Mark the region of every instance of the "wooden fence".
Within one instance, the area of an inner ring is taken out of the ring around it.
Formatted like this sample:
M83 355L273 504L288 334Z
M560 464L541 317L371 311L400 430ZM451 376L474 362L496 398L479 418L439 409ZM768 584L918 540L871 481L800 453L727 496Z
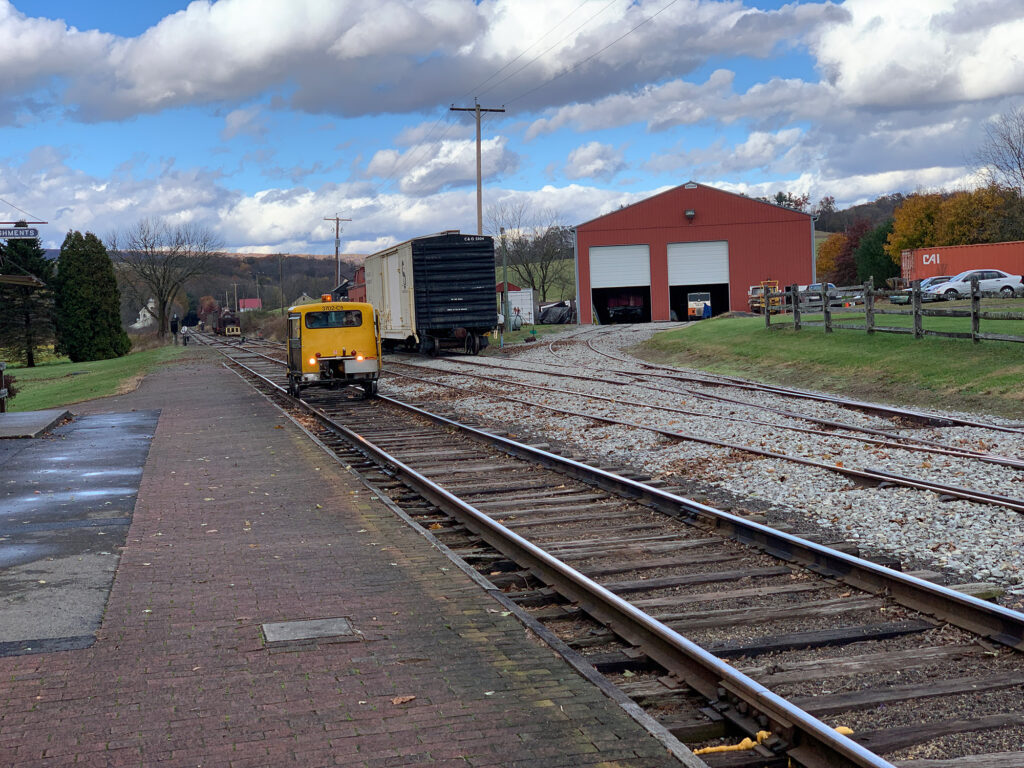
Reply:
M772 305L772 312L765 311L765 327L783 327L782 323L772 323L772 314L789 314L794 329L799 330L804 326L824 327L826 334L836 329L863 330L870 334L877 332L907 334L919 339L928 336L969 339L977 343L983 340L1018 342L1024 343L1024 336L980 332L980 320L1024 320L1024 313L981 311L981 298L1005 298L999 293L985 293L980 291L977 279L972 279L969 309L923 308L919 281L915 281L911 290L909 310L876 307L876 299L901 293L874 290L870 280L863 285L836 289L830 293L823 287L820 293L801 291L798 285L786 286L785 290L765 295L765 305ZM937 331L923 328L923 317L971 318L971 332ZM892 315L913 316L912 327L887 326L878 324L875 319L879 316ZM865 314L864 324L836 322L832 316L845 314ZM802 314L823 314L823 321L803 321Z

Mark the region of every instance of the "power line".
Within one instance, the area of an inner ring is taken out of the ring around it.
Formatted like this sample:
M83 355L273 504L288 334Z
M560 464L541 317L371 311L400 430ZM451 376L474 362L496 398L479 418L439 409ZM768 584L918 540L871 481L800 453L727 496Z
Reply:
M516 56L483 81L475 86L466 93L476 92L479 96L487 92L479 90L485 85L521 58L529 51L543 40L556 29L563 24L587 3L587 0L583 2L561 20ZM525 67L537 59L536 58L526 64ZM462 95L457 100L464 98L466 94ZM610 4L618 0L611 0ZM562 40L566 39L563 36Z
M515 97L507 100L507 103L512 103L545 87L565 76L575 71L619 42L640 28L654 19L670 7L678 2L678 0L671 0L667 4L655 13L645 19L622 35L591 55L550 79L531 89L522 93Z
M482 95L495 88L526 69L542 57L567 39L571 37L598 16L605 12L612 5L619 1L617 0L611 0L607 4L581 24L519 68L488 88L478 92L478 95ZM513 61L517 60L524 54L520 54L520 57L516 57ZM500 72L508 66L508 64L499 71Z

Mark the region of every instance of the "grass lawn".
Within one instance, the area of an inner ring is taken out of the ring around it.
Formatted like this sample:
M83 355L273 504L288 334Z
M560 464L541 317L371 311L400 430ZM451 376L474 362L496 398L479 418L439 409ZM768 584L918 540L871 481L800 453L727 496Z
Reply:
M6 373L13 376L18 393L9 403L9 411L29 411L63 407L73 403L131 391L149 370L177 357L186 349L182 346L163 346L114 359L81 363L71 363L65 358L58 358L31 368L8 366Z
M794 332L791 325L765 330L763 318L722 317L659 334L633 351L640 357L658 363L697 368L772 383L819 390L907 406L973 411L1024 420L1024 344L990 341L975 344L969 340L928 337L918 340L900 334L868 333L854 330L837 330L827 336L819 326ZM982 321L982 331L996 332L996 321ZM932 323L949 318L926 318L926 326L941 330ZM887 324L901 318L877 316ZM1019 320L1015 332L1022 333Z

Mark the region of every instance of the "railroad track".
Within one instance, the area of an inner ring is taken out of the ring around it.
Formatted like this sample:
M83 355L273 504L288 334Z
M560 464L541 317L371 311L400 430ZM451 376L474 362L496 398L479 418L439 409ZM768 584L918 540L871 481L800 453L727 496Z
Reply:
M867 402L794 388L759 383L731 376L703 373L699 375L690 374L673 367L637 361L595 346L594 340L615 333L615 329L605 328L584 333L583 339L593 352L635 369L639 367L648 376L657 376L681 382L707 386L731 388L742 391L775 394L783 397L835 405L841 408L877 415L897 420L905 424L916 424L922 426L964 426L1020 435L1024 435L1024 425L1003 425L944 414L940 414ZM554 353L554 344L575 340L571 338L552 343L550 348Z
M280 361L238 348L226 351L263 390L290 409L303 408L298 418L318 439L503 592L504 596L585 658L676 736L692 747L733 746L744 735L762 741L752 749L702 754L708 766L893 766L1003 768L1024 764L1024 687L1024 618L1021 614L683 498L658 482L592 467L507 437L490 435L386 397L367 402L344 393L310 390L303 404L284 397ZM848 737L833 730L841 725L853 729Z
M461 375L489 382L495 385L488 389L475 388L443 380L451 377L451 373L434 366L406 360L389 362L389 372L420 382L462 393L500 399L567 416L577 416L598 422L650 431L675 440L704 444L763 457L782 460L839 474L859 482L881 487L897 486L933 492L945 499L959 499L1002 507L1024 514L1024 499L936 481L930 478L896 473L877 468L850 466L841 461L832 462L784 453L779 450L699 434L685 428L674 428L608 415L607 403L624 410L629 407L628 396L610 397L599 394L518 382L516 390L561 394L580 402L576 408L539 402L537 398L508 395L496 390L496 386L507 386L508 382L496 376L470 372ZM719 414L718 420L762 424L767 428L862 442L894 451L935 454L1005 466L1017 470L1024 469L1024 460L991 454L985 452L953 448L930 441L910 440L894 434L886 439L807 428L791 425L782 425ZM689 416L706 416L698 411L673 406L645 405L643 410L664 411ZM565 376L591 382L622 384L605 378L557 373L553 376ZM445 363L482 368L488 364L455 359ZM430 376L404 374L395 370L395 366L415 369ZM501 366L492 372L509 371L508 366ZM851 425L850 431L863 432Z

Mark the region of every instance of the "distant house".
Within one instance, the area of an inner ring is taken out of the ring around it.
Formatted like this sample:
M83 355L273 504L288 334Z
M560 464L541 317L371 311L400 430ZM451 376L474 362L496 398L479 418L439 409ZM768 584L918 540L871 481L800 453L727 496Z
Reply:
M321 300L318 298L314 298L303 292L299 297L292 302L290 306L296 306L306 304L317 303Z
M243 312L263 309L262 308L262 301L258 298L244 298L239 300L239 311Z
M146 307L139 309L138 320L128 327L133 330L140 331L155 325L156 321L155 312L156 314L155 300L151 297L147 303Z

